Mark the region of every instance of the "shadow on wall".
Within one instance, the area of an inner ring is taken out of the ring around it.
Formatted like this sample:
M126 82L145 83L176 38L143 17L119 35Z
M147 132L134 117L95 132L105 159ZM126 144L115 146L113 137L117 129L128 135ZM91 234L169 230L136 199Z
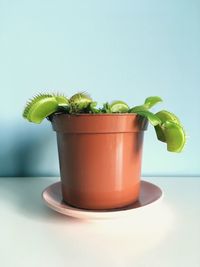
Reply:
M21 122L17 124L0 125L2 126L0 133L0 176L16 176L20 177L33 176L58 176L59 170L57 151L55 134L52 132L51 127L48 122L47 122L42 125L27 124L27 122Z

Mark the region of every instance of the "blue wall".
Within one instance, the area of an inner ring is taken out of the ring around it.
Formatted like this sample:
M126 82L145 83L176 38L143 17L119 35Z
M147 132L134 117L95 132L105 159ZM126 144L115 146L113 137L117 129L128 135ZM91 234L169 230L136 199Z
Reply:
M140 104L148 95L159 95L166 101L158 108L166 108L177 114L182 120L188 135L188 143L184 152L180 154L173 154L166 151L165 145L157 141L153 130L150 126L145 136L143 167L143 175L200 175L199 157L200 141L199 135L200 101L200 92L199 88L200 80L200 1L196 0L147 0L139 1L129 0L74 1L60 0L38 0L22 1L0 0L0 83L1 97L0 114L1 118L0 135L0 176L21 176L58 175L59 171L55 134L47 121L40 125L34 125L23 120L21 114L27 99L41 91L58 91L63 92L70 96L78 90L86 90L100 103L106 100L122 99L133 105Z

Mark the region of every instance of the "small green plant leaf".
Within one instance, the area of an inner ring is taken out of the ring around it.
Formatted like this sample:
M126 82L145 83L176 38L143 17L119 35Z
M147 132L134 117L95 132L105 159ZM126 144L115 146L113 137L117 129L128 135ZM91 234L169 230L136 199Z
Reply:
M97 107L96 109L97 103L98 102L93 102L89 103L89 104L87 108L87 111L90 113L94 113L97 114L95 113L100 113L100 111Z
M145 101L144 106L148 109L152 108L152 107L158 103L164 101L158 96L152 96L145 99Z
M103 108L101 110L102 113L111 113L111 111L110 104L107 102L103 104Z
M162 101L162 99L160 97L156 96L152 96L150 97L149 97L145 99L145 103L142 105L136 106L130 109L129 112L131 113L141 111L146 111L148 110L158 103Z
M150 123L154 126L155 126L161 123L161 121L156 115L151 112L147 110L139 111L141 110L137 111L134 110L134 111L130 113L135 113L142 116L146 117Z
M129 107L124 101L116 100L118 101L113 101L110 105L110 111L113 113L127 113L129 109Z
M131 113L144 112L149 110L143 105L139 105L141 106L136 106L128 110L130 111L127 112Z

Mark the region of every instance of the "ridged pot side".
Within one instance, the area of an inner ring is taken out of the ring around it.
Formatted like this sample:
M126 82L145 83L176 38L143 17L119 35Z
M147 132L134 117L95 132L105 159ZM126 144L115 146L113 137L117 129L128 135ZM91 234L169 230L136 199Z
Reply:
M52 125L57 134L58 148L63 200L73 206L86 209L110 209L125 206L137 200L139 195L142 153L143 137L144 131L147 127L147 119L133 114L84 114L76 115L58 114L53 116L52 121Z

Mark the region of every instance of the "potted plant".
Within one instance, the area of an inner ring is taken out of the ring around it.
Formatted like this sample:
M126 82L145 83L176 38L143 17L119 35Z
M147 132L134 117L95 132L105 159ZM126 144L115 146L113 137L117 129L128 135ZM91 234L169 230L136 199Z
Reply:
M158 140L167 144L167 150L171 152L181 152L185 144L186 139L184 130L179 119L171 112L164 110L159 111L155 114L148 110L163 100L159 96L147 97L144 104L139 106L130 107L123 101L114 101L110 103L106 102L100 108L86 92L76 94L69 98L59 94L39 94L27 103L22 116L29 121L35 123L40 123L46 118L51 122L53 129L57 134L57 139L60 169L63 201L73 206L85 209L109 209L122 207L130 204L137 200L139 195L141 182L140 183L143 138L144 132L147 128L149 122L155 129Z

